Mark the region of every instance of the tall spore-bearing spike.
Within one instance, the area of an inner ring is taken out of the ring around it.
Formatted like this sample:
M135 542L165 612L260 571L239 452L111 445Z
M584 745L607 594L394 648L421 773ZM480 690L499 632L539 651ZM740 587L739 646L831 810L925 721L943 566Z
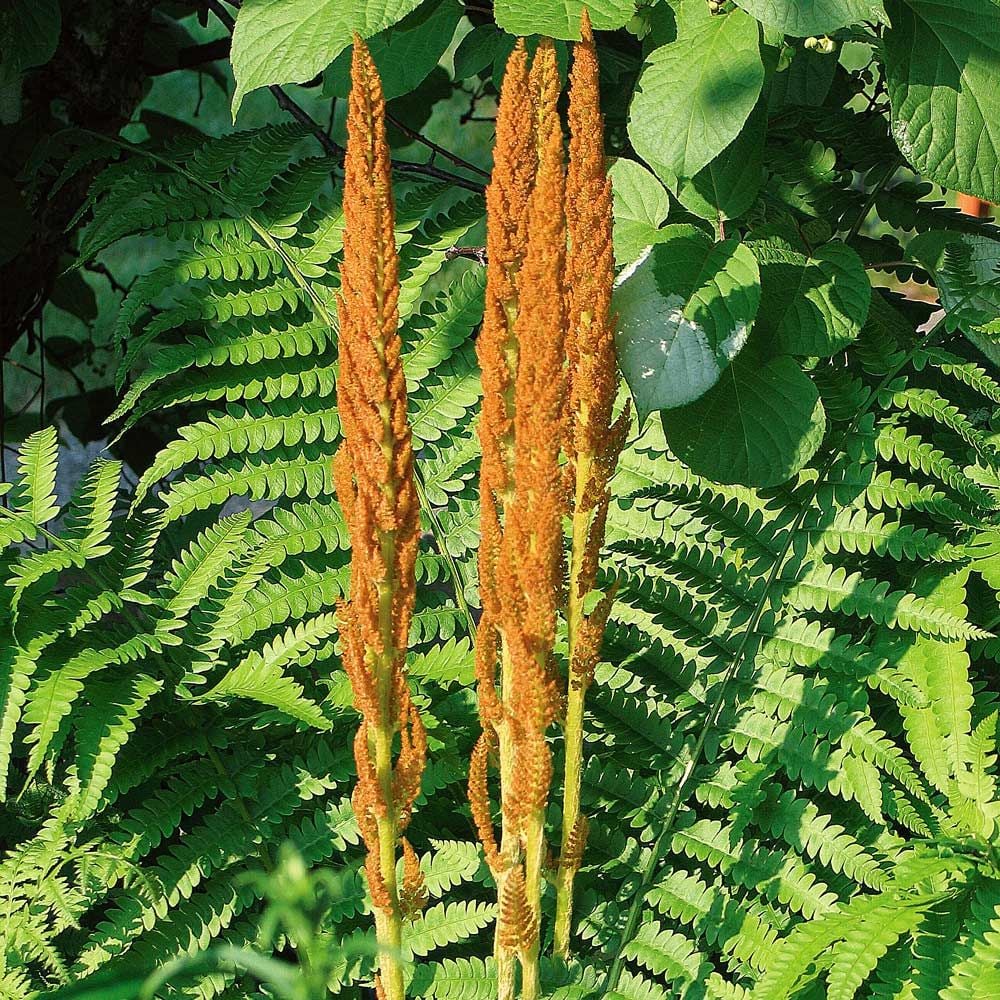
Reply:
M488 224L487 237L487 275L483 324L476 344L483 386L483 406L479 429L482 452L481 481L481 514L483 542L479 550L484 609L494 623L498 612L495 578L505 503L509 500L513 470L514 389L518 352L514 326L519 306L518 279L527 245L528 209L535 178L537 158L533 128L534 114L526 50L523 40L519 40L507 63L498 109L493 170L486 194Z
M627 420L613 427L612 413L619 384L614 347L614 327L611 310L614 276L612 191L604 153L604 122L600 109L598 61L589 16L585 9L581 29L582 40L575 47L569 94L570 151L566 187L566 208L568 243L566 270L569 369L570 439L567 443L570 469L575 469L581 455L602 456L620 451L619 439ZM592 508L606 495L606 478L591 477L586 502Z
M566 290L568 379L565 446L568 459L565 471L572 507L572 538L567 609L569 664L565 733L566 763L554 945L557 956L568 956L573 884L585 842L586 820L580 812L584 698L596 664L611 601L605 594L588 616L583 609L586 597L594 589L610 497L608 485L623 444L628 423L627 412L614 422L613 411L618 385L611 301L614 280L612 238L612 191L605 164L603 119L599 100L599 66L589 16L584 10L580 42L575 46L569 98L570 149L566 188L567 234Z
M368 853L366 867L380 947L378 991L387 1000L403 1000L403 973L399 958L403 912L412 910L420 895L412 857L408 861L404 900L395 873L401 838L419 790L426 756L426 741L420 717L411 699L405 675L406 645L415 594L414 569L419 537L419 515L398 323L398 264L394 238L394 212L381 83L366 45L355 35L347 126L348 132L343 201L345 222L344 251L338 307L341 331L337 401L344 438L334 462L335 487L344 512L351 543L350 596L341 613L344 664L362 720L354 746L359 779L352 800ZM398 735L399 751L394 762L393 747Z
M519 353L515 330L519 307L519 281L528 241L528 213L538 160L534 132L535 111L525 43L519 40L508 60L499 100L493 170L487 190L487 274L483 325L476 344L483 389L483 406L478 429L481 444L479 573L483 615L477 631L476 670L484 735L471 762L469 796L488 862L494 871L501 896L508 871L521 851L517 834L504 815L499 845L493 831L487 787L487 750L495 748L499 753L502 789L511 783L514 756L512 728L505 714L513 680L508 645L501 623L501 600L498 577L506 510L513 497L515 387ZM497 927L496 956L499 1000L512 1000L516 988L514 956Z
M558 712L558 692L550 672L556 620L563 580L561 517L565 508L560 469L565 391L565 342L564 275L566 248L566 230L562 207L565 187L563 140L555 106L559 91L543 88L539 92L549 105L538 112L540 161L531 204L529 238L520 284L520 310L515 324L520 354L515 393L514 495L508 511L501 564L502 628L512 646L516 681L512 696L514 712L522 728L542 732ZM532 74L545 79L550 72L558 82L554 46L546 41L539 45Z
M539 164L530 206L528 243L519 283L520 303L515 328L520 353L515 387L513 496L507 510L498 574L502 632L507 643L512 681L505 707L513 740L515 779L503 784L504 819L517 829L523 858L526 899L533 915L534 939L521 947L522 997L531 1000L539 994L537 926L540 918L543 862L545 857L544 818L551 773L551 758L545 732L560 710L559 683L552 660L563 583L562 520L565 494L560 468L565 406L565 321L564 298L566 230L562 208L565 190L563 138L557 112L558 76L554 46L544 39L538 46L531 77L539 103L536 113Z
M530 72L530 85L534 110L534 137L540 159L545 145L552 134L557 132L561 135L561 126L558 113L558 102L561 86L555 45L551 39L543 38L539 42Z

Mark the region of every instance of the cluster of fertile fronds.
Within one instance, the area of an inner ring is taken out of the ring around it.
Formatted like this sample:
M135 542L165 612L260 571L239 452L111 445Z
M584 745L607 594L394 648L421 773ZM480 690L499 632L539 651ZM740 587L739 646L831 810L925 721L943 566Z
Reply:
M335 481L351 540L350 602L343 609L343 660L362 719L354 744L358 781L354 795L355 812L368 852L366 870L382 948L399 951L401 922L424 897L419 868L412 850L403 838L404 880L401 889L396 880L397 843L409 820L413 802L419 792L426 754L425 734L405 677L405 654L415 591L414 570L419 537L419 516L398 324L398 267L394 238L394 215L381 83L366 46L356 37L353 57L344 194L345 233L339 311L341 327L338 405L345 439L335 459ZM380 993L393 1000L403 995L402 974L397 955L387 952L381 957ZM393 740L398 732L401 742L397 759L393 763Z
M1000 579L995 421L1000 385L960 334L918 342L930 308L875 289L867 324L850 350L809 365L829 421L822 451L786 488L725 487L695 475L670 453L656 420L627 448L606 521L613 562L577 588L592 615L597 591L616 587L614 607L586 700L588 737L579 808L595 817L574 887L584 924L572 965L540 963L545 992L651 998L694 994L760 1000L809 995L994 997L1000 960L1000 850L996 760L997 589ZM298 129L275 126L161 150L136 149L100 176L80 246L84 258L133 233L171 243L120 304L114 339L133 378L120 410L131 425L168 406L183 426L147 470L133 499L117 494L117 463L97 462L62 519L55 493L55 432L27 440L0 522L0 790L11 788L0 819L0 997L20 1000L68 981L103 995L90 976L160 967L210 946L248 947L267 916L246 878L292 840L308 864L338 868L344 890L322 923L332 942L364 936L372 919L353 809L355 718L334 647L337 605L349 588L349 534L328 487L341 424L334 403L333 265L342 250L339 184L324 197L335 162L306 158ZM413 438L437 550L420 552L407 661L424 725L446 736L427 775L418 819L434 839L397 844L397 871L423 870L430 905L405 927L405 954L415 956L411 996L487 996L495 991L491 928L500 907L482 894L480 852L460 807L461 756L481 727L466 693L473 631L457 597L478 551L475 333L481 314L485 269L468 270L430 295L423 290L482 212L480 200L396 180L400 318ZM860 172L876 182L897 150L880 114L798 104L790 86L785 108L769 123L764 192L745 221L822 243L831 226L846 233L869 197L855 185ZM503 258L492 187L491 254L511 264L506 336L509 478L495 495L500 526L513 491L518 288L537 158L522 157L521 251ZM897 233L946 228L996 239L1000 233L934 205L913 178L882 188L876 211ZM522 859L503 880L503 955L530 948L538 930ZM203 967L186 994L246 1000L246 977ZM329 974L330 994L354 998L371 978L367 961L350 961ZM273 500L266 514L225 516L190 538L190 513ZM475 748L473 784L481 788L505 730L502 724ZM871 263L906 256L890 237L849 242ZM535 152L535 114L524 60L525 130L505 138ZM580 820L559 855L565 872L580 855L587 825ZM567 193L567 286L576 291L574 224ZM574 446L563 444L569 497L578 478ZM572 684L566 706L567 789L570 785ZM967 281L962 254L947 262L949 280ZM481 644L492 671L503 622L494 617L493 649Z
M561 130L556 108L559 84L553 45L542 42L529 74L524 43L519 43L509 60L500 100L494 170L487 196L489 254L484 325L478 349L483 376L480 567L483 614L477 640L477 662L483 731L470 769L470 800L489 864L497 877L500 906L496 945L500 996L512 996L514 986L513 953L520 955L526 996L537 990L538 925L543 838L542 821L552 771L546 731L558 712L558 686L551 663L557 611L562 585L562 516L564 508L559 461L565 402L563 289L566 235L562 204L565 184ZM486 783L486 754L494 745L499 748L503 806L501 845L494 836ZM499 694L496 679L498 645L501 671Z
M546 731L562 710L562 695L553 660L557 618L564 589L562 518L574 496L574 549L570 602L570 689L583 693L593 671L611 599L603 598L590 616L583 615L583 598L594 588L609 499L607 484L622 443L627 418L611 426L617 380L609 305L613 280L610 186L604 170L603 131L597 99L597 65L589 23L585 16L571 93L573 139L568 179L557 107L560 84L553 45L541 42L529 73L523 44L519 44L509 60L498 113L495 166L488 194L488 268L485 318L479 346L483 383L480 573L484 616L479 630L477 658L483 731L470 773L470 798L488 861L497 878L500 905L496 947L501 997L513 995L513 953L521 963L523 996L536 995L541 884L545 842L543 824L552 770ZM563 838L564 869L571 873L580 864L586 820L579 813L579 745L575 757L573 804ZM496 844L486 784L488 752L499 749L502 804L502 837ZM563 448L569 463L560 465Z

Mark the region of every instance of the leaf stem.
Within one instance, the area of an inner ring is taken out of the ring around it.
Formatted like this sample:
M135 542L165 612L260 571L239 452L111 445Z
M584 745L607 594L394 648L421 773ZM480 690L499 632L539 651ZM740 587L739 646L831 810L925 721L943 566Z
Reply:
M498 1000L514 1000L516 993L516 965L514 953L500 944L500 921L498 913L494 953L498 972ZM496 726L499 748L500 784L502 798L503 790L511 787L514 769L514 746L509 721L502 719ZM516 852L518 838L516 830L512 828L501 800L501 830L500 853L504 864L509 864ZM501 699L503 704L508 704L513 690L512 663L507 642L501 635L500 667L501 671ZM505 873L502 869L496 876L498 902L503 896Z

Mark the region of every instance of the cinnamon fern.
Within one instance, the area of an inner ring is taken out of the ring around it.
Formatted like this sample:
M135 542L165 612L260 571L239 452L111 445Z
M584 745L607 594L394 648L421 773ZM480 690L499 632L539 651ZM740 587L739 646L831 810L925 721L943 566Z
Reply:
M946 208L929 183L992 195L988 142L970 167L959 134L942 162L925 149L911 64L934 56L935 38L976 48L952 97L964 128L993 50L992 10L957 42L935 4L887 0L876 13L849 3L598 4L580 30L581 5L496 3L495 24L478 19L441 65L484 107L498 99L492 175L483 196L392 145L402 69L416 75L449 5L412 4L394 21L358 24L346 159L306 123L146 143L67 132L63 183L101 161L74 227L79 266L141 241L140 275L122 294L108 334L119 367L109 449L68 490L55 426L21 440L0 493L0 998L156 996L247 1000L264 996L599 1000L993 997L1000 988L1000 800L997 760L1000 559L996 347L1000 231ZM316 65L280 78L244 77L248 27L269 5L243 4L233 45L242 87L316 77ZM158 442L133 484L117 448L134 440ZM872 54L864 71L837 59L845 41Z

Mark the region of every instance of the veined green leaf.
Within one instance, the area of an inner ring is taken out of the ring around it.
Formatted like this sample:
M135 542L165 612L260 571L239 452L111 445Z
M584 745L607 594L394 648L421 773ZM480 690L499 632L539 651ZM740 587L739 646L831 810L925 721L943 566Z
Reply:
M515 35L546 35L553 38L572 40L580 38L580 21L584 7L588 10L594 30L610 30L620 28L628 22L635 10L635 0L539 0L495 0L494 11L497 23L506 31Z
M831 33L836 30L866 20L877 20L885 18L881 0L736 0L737 4L766 26L786 34L801 37Z
M885 5L891 26L884 34L885 70L892 115L892 132L903 154L916 170L943 186L1000 202L1000 88L996 85L1000 71L1000 4L995 0L887 0Z
M252 90L269 85L307 81L327 67L350 44L354 31L367 38L394 24L419 6L421 0L246 0L238 11L232 42L231 59L237 86L232 99L234 119L245 95Z
M721 483L739 483L761 487L777 485L788 480L812 457L822 440L826 425L825 412L814 385L791 357L783 356L764 362L755 351L753 356L736 358L713 389L692 404L662 413L664 433L673 452L696 472Z
M661 231L661 241L621 277L615 296L614 310L619 315L616 343L620 363L634 398L641 422L652 411L690 403L712 387L746 342L760 302L759 273L752 253L735 239L715 244L702 232L690 226L672 226Z
M871 296L871 287L862 262L855 252L845 244L834 242L821 247L808 257L778 239L750 244L761 268L762 295L758 319L759 328L765 333L769 351L794 355L826 357L835 353L857 338L867 317Z
M608 172L612 185L614 225L613 239L616 264L625 265L634 262L647 248L663 239L663 231L659 228L669 213L669 197L663 185L649 170L635 161L621 158L614 163Z
M664 180L692 178L736 138L757 102L766 75L760 53L758 24L739 9L723 16L713 16L704 0L682 0L677 15L677 39L653 51L643 69L630 110L628 134L637 152Z
M463 11L457 0L433 0L422 5L397 24L373 37L369 43L369 49L381 77L384 95L387 100L406 94L413 90L428 76L450 44ZM338 97L347 97L350 89L350 50L344 50L326 71L324 82L325 92Z

